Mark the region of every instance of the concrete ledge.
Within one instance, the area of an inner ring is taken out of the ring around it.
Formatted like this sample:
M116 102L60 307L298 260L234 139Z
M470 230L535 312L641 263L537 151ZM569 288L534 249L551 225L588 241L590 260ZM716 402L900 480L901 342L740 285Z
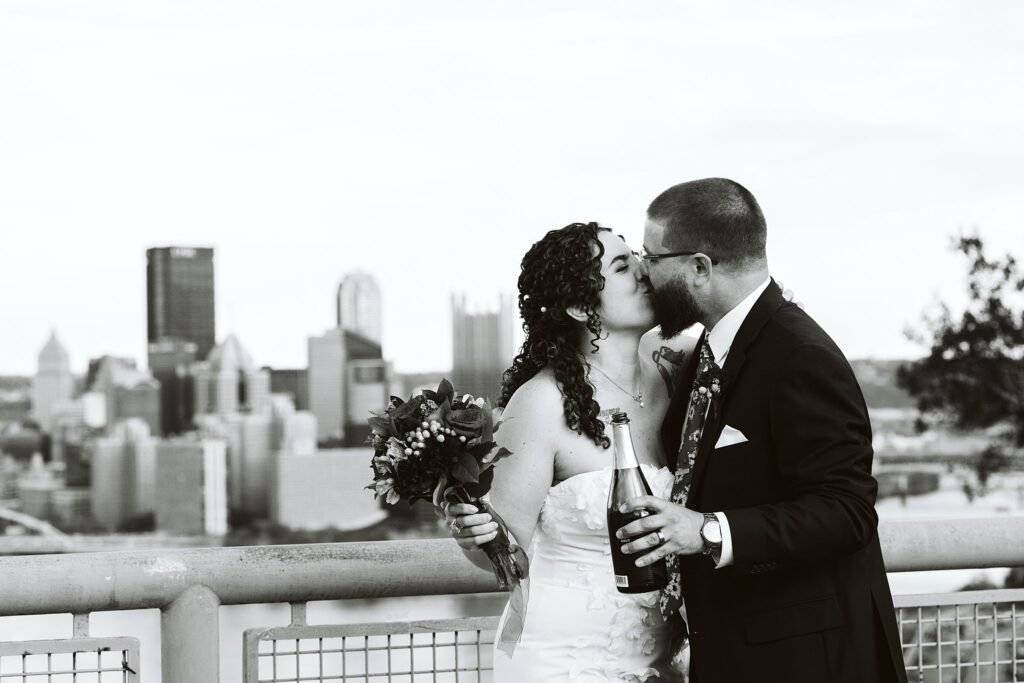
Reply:
M432 540L268 546L51 555L0 558L0 616L168 607L191 586L206 586L225 604L240 604L488 592L497 590L493 576L471 565L451 540ZM882 522L880 537L888 571L903 571L1024 566L1024 516L964 520Z

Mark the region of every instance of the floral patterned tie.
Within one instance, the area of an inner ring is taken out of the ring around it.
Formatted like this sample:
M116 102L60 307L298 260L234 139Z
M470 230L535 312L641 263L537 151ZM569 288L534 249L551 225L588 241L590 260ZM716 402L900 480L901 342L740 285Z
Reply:
M701 347L698 368L691 392L690 399L685 418L675 472L675 478L671 496L671 502L681 505L686 504L700 441L712 401L717 400L721 392L721 369L716 363L706 336ZM682 603L679 555L671 555L667 559L670 580L661 597L661 611L668 620L677 615Z

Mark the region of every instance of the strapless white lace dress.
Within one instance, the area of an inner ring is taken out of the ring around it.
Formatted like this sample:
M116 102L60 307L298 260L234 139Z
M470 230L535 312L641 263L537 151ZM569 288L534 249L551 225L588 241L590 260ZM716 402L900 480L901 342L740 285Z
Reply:
M631 595L618 593L615 586L606 525L607 500L612 471L611 467L574 476L550 488L542 508L530 551L530 593L523 633L512 657L495 648L494 656L494 683L572 682L577 683L637 683L681 680L671 666L670 633L659 612L659 592ZM654 495L668 498L674 478L668 469L641 465ZM508 613L507 606L499 631Z

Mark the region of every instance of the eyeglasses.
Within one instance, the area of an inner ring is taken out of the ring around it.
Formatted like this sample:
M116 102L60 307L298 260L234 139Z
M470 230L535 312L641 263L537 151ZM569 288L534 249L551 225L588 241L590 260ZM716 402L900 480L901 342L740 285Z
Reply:
M653 261L674 257L685 256L693 256L699 254L703 254L708 257L713 265L718 265L719 261L704 252L695 252L689 251L664 253L658 254L650 254L642 247L639 252L633 252L634 256L646 265Z

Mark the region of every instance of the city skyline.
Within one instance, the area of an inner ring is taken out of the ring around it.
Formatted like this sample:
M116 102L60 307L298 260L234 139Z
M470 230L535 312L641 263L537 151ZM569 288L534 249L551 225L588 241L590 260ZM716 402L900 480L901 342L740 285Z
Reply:
M947 245L957 231L977 228L995 252L1024 253L1020 118L1024 117L1016 70L1024 52L1013 28L1024 9L1013 3L986 3L987 8L870 2L840 8L797 3L784 12L747 1L729 9L663 1L641 6L587 2L501 6L401 2L319 5L300 12L273 1L254 14L232 0L210 14L194 6L85 2L69 15L59 2L15 0L0 10L0 63L25 66L0 70L0 187L0 225L17 238L17 256L0 267L0 307L11 332L0 338L0 374L28 375L51 327L65 340L76 373L101 354L146 358L144 249L167 244L216 247L218 337L243 337L260 365L299 367L307 338L333 323L336 286L347 271L368 270L381 282L384 352L401 372L451 368L450 295L468 292L486 307L515 288L520 258L543 233L573 221L597 219L639 247L645 204L668 184L722 174L742 182L759 198L768 219L771 266L851 358L902 358L923 352L902 335L935 300L960 301L964 267Z
M433 318L436 328L430 337L436 344L437 353L432 356L443 360L434 363L420 355L418 363L390 355L387 350L387 334L384 335L385 356L394 362L397 373L421 373L453 370L453 344L451 308L447 301L437 309L441 315ZM64 344L72 373L77 378L86 377L88 362L107 356L125 355L148 369L152 369L147 362L146 307L146 296L143 289L143 315L141 337L135 342L142 347L138 355L132 355L131 344L100 343L96 352L83 353L74 348L70 341ZM468 300L467 310L474 313L487 313L500 306L505 294L498 291L488 294L477 291L453 290L449 295ZM925 350L904 339L903 346L904 354L859 355L847 352L848 358L866 360L901 360L919 357ZM299 355L288 355L283 362L274 363L263 357L256 357L256 363L261 366L276 368L304 367L307 359L303 348ZM0 376L32 377L36 372L36 357L29 367L16 371L0 362ZM941 296L937 293L921 310L916 319L908 320L905 329L911 327L920 328L923 314L933 311ZM514 313L514 351L518 351L524 337L517 307ZM225 325L217 328L216 345L238 335ZM47 328L45 339L49 339L56 333L62 340L66 338L59 323L54 323ZM962 264L950 253L950 265L959 280L964 280ZM958 302L963 296L956 288L947 286L945 290L946 301ZM797 287L796 298L806 304L806 294ZM296 334L303 340L317 332L301 331ZM334 298L336 308L337 288L337 284L328 294L328 299ZM257 348L262 346L257 338L246 344ZM387 318L388 301L383 299L382 308ZM773 273L774 277L790 288L790 283ZM328 320L326 329L343 329L330 326L330 316L326 316ZM373 272L356 271L363 275L374 277ZM0 338L0 346L12 340ZM218 299L215 303L218 310L223 307ZM45 343L36 348L35 356ZM217 251L215 247L203 247ZM438 318L445 322L438 323Z

